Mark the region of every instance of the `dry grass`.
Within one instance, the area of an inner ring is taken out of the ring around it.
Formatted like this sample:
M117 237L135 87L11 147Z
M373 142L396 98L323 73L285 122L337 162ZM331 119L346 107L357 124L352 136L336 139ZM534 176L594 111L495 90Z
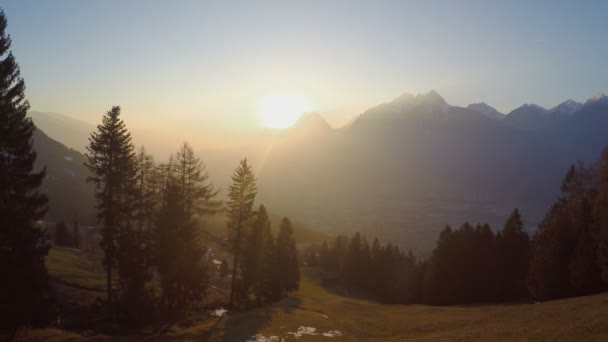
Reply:
M313 327L322 332L338 329L343 335L335 338L303 335L298 341L338 340L343 341L392 341L481 340L485 341L506 340L554 340L579 341L608 340L608 294L559 300L537 304L513 304L459 307L436 307L420 305L385 305L368 301L343 297L329 292L318 285L315 270L304 268L302 276L300 290L287 299L275 305L221 318L203 314L192 324L175 326L164 336L136 336L122 337L121 340L198 341L245 341L253 335L276 336L287 341L295 339L288 333L296 331L301 326ZM51 274L92 286L99 286L98 272L89 272L86 268L87 262L74 259L75 255L72 251L59 249L52 252L49 269L54 269ZM70 333L46 329L32 333L48 335L40 340L51 341L71 340L78 337ZM115 338L96 336L91 340L110 340Z

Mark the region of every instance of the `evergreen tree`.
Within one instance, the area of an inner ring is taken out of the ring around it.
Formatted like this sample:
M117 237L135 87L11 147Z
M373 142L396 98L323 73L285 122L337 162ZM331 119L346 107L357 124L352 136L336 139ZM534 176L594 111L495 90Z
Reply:
M518 209L514 210L506 222L497 241L499 257L500 280L500 289L499 298L504 301L522 299L527 296L526 281L530 255L530 240L528 234L524 231L523 224Z
M106 287L109 310L113 318L113 272L117 257L118 243L118 238L121 231L127 229L127 225L133 214L133 200L136 169L134 147L131 141L131 136L120 116L120 108L115 106L103 116L102 122L90 136L86 154L87 160L85 164L93 174L87 180L95 185L95 194L97 202L98 218L102 224L102 240L101 245L104 252L104 265L106 269ZM122 242L128 241L129 232L124 232Z
M4 11L0 11L0 273L2 277L0 284L0 312L4 313L3 318L0 322L0 329L13 329L20 325L42 323L49 319L50 306L48 276L44 261L49 247L45 242L45 235L43 230L34 224L43 217L47 209L47 198L38 191L45 176L45 170L33 172L36 153L33 149L32 137L35 127L31 120L26 117L29 106L24 94L25 84L14 56L10 51L11 41L10 36L6 33L7 21Z
M72 246L72 239L65 223L62 219L61 221L60 221L56 224L55 229L55 243L57 246L70 247Z
M594 218L597 224L597 252L596 250L598 266L600 269L602 281L606 284L608 284L608 147L603 151L599 165L598 194L594 206Z
M564 199L559 199L548 212L539 226L536 234L534 238L532 258L531 258L527 280L527 286L529 291L534 297L545 300L558 298L567 296L572 293L569 283L567 267L573 247L572 241L574 237L572 233L572 225L566 209L566 204Z
M298 289L300 276L299 271L299 267L297 255L296 242L293 233L293 227L291 222L287 217L282 219L276 245L278 265L279 283L280 297L284 297L290 292Z
M233 307L234 301L237 272L240 266L240 262L244 253L244 240L247 235L248 229L254 214L253 209L254 200L257 193L256 182L255 177L251 168L246 159L243 159L232 176L232 183L229 188L227 208L226 208L228 220L227 224L229 248L233 255L233 263L231 291L229 306Z
M246 258L242 264L243 266L243 282L241 290L248 291L249 287L255 296L258 306L264 301L265 293L263 274L264 263L266 260L265 254L269 252L267 244L271 236L271 225L269 217L265 208L262 204L257 211L248 236L245 254Z
M201 246L194 221L188 218L184 205L183 193L179 185L170 183L165 190L163 204L159 211L157 220L153 235L154 257L162 291L160 301L160 307L165 317L173 319L180 317L193 302L204 300L209 280L209 274L204 256L204 250Z

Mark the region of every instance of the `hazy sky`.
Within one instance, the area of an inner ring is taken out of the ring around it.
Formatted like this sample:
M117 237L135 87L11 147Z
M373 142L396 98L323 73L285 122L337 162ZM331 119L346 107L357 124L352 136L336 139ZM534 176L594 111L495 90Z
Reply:
M266 96L278 93L297 93L306 96L330 123L338 125L369 107L396 97L404 92L418 93L436 89L450 104L461 105L484 101L505 112L523 103L534 102L544 106L552 106L568 98L581 101L599 92L608 92L608 1L217 1L53 1L0 1L7 14L14 51L27 83L27 95L34 110L61 112L93 122L114 104L120 104L130 120L156 127L163 121L173 127L210 127L240 131L257 126L260 101Z

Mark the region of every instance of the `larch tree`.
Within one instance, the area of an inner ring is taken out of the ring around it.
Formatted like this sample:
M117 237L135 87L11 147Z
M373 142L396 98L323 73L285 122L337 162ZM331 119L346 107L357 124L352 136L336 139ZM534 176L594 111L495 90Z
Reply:
M49 249L43 229L35 223L45 215L47 208L47 198L38 191L46 174L45 169L34 171L36 153L33 149L32 137L35 127L28 115L29 104L25 97L25 83L20 74L20 69L10 49L11 40L6 31L7 21L4 11L0 11L0 273L2 277L0 284L0 312L6 313L0 323L0 329L15 329L18 325L43 323L48 320L51 309L49 293L48 276L44 261Z
M184 207L185 213L190 220L196 215L216 214L221 208L221 202L215 199L218 194L218 190L214 188L210 180L204 164L194 153L193 149L188 143L184 142L175 156L174 164L175 176L179 184L184 202Z
M183 193L176 182L170 182L163 193L164 199L158 213L156 224L153 231L153 253L156 267L159 277L161 289L160 307L164 316L171 319L179 318L183 313L194 301L201 300L205 298L209 278L209 274L204 257L205 251L200 245L199 237L195 223L185 214Z
M120 117L121 113L120 107L115 106L103 116L101 124L97 126L97 131L91 134L87 148L85 164L93 174L86 180L95 184L95 195L97 203L98 219L102 224L102 240L101 244L104 254L103 262L106 269L106 287L109 311L113 318L113 272L117 257L119 235L122 230L131 229L128 225L133 215L133 200L136 169L134 147L131 136L124 122Z
M243 159L232 175L232 183L229 187L228 199L226 211L228 220L227 224L229 248L233 256L231 291L229 306L233 307L235 295L237 274L243 255L244 250L243 246L244 240L247 235L248 229L254 215L253 207L255 198L257 193L256 180L251 167L247 161L247 159Z

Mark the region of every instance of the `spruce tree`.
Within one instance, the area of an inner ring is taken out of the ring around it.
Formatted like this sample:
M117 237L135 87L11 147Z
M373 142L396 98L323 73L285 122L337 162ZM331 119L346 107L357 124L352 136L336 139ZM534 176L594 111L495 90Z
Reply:
M514 209L504 226L498 240L499 266L501 277L501 290L499 296L502 301L522 299L527 296L526 281L530 256L530 240L528 235L524 229L522 220L520 215L518 209Z
M600 269L602 281L606 284L608 284L608 147L606 147L603 152L601 157L599 170L598 193L594 206L594 215L593 215L597 225L597 232L598 238L596 251L598 266Z
M264 263L266 260L265 254L269 252L267 244L271 235L271 223L267 212L264 206L261 204L257 211L248 236L245 253L246 257L243 263L243 282L242 289L247 289L251 288L251 292L255 295L257 304L261 305L264 300Z
M101 244L104 254L103 262L106 269L106 286L108 305L112 318L113 316L113 273L118 255L118 238L122 231L133 228L127 225L133 217L133 203L136 169L134 147L131 141L131 136L124 122L120 117L120 107L115 106L102 117L102 124L97 126L97 131L92 133L89 139L86 156L87 160L85 164L93 174L86 180L95 184L95 196L97 201L98 219L102 224L102 240ZM127 241L128 232L123 232L121 241Z
M37 153L33 150L32 135L35 129L33 122L26 117L29 106L24 94L25 84L14 56L10 50L11 40L6 31L7 21L4 11L0 11L0 273L2 277L0 284L0 312L4 313L3 318L0 322L0 329L13 329L19 325L44 323L49 317L50 307L48 277L44 261L49 247L45 242L45 232L34 223L44 217L47 209L47 198L38 191L45 176L45 170L33 171Z
M229 187L228 200L226 209L228 221L227 223L229 248L233 256L233 263L231 291L229 306L233 307L235 296L237 272L240 266L244 251L244 240L247 235L248 229L254 214L253 207L254 202L257 191L255 177L251 168L246 159L242 159L232 176L232 183Z
M276 244L278 267L280 297L284 297L290 292L298 289L300 276L299 271L299 265L298 261L296 243L294 235L292 223L287 217L282 219Z

